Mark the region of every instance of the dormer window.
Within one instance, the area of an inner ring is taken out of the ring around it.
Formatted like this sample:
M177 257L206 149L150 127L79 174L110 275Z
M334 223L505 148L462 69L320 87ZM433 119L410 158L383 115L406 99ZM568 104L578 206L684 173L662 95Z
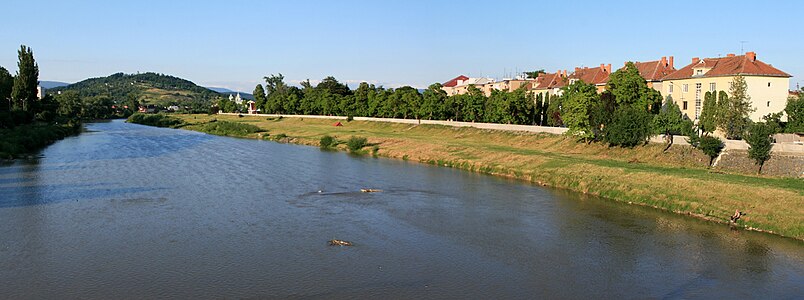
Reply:
M697 69L696 72L696 76L698 76L703 74L703 70L701 69Z

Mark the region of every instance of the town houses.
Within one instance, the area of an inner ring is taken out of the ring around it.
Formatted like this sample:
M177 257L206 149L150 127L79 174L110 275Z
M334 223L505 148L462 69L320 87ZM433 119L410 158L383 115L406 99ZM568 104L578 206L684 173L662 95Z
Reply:
M767 114L783 112L789 93L789 85L790 75L760 60L755 52L748 52L743 55L728 54L724 57L708 58L693 58L689 64L678 69L674 68L674 56L664 56L656 60L643 62L633 62L640 75L646 80L647 86L660 92L665 101L671 98L691 120L698 120L705 92L717 93L721 91L728 93L733 77L741 75L747 84L747 92L754 110L750 115L751 120L758 121ZM578 81L594 85L599 93L604 92L612 70L612 64L601 64L594 67L575 67L571 73L566 70L558 70L552 73L542 72L535 78L520 77L498 81L485 77L472 78L462 75L442 84L442 89L450 96L468 93L470 86L474 86L488 96L493 90L510 91L523 88L536 96L540 95L561 96L563 87ZM628 63L623 63L621 69Z

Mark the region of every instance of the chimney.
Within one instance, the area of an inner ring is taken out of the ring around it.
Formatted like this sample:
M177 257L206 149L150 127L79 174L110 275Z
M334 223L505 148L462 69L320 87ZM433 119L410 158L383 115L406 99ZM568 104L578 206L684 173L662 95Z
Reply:
M697 57L693 57L695 58L692 58L692 64L695 64L699 62L700 60L701 59Z
M612 65L610 64L609 63L606 67L606 71L607 73L611 73L612 67L611 69Z
M575 71L576 75L580 72L580 68L579 67L575 67Z
M727 57L735 57L735 54L731 53L727 54Z
M661 61L660 64L664 67L668 66L667 65L667 58L665 57L661 57Z
M669 68L674 68L674 58L673 56L669 56L669 59L668 64Z
M746 52L746 57L752 62L756 61L756 53L754 52Z
M568 76L568 73L566 69L563 71L563 76L566 77Z

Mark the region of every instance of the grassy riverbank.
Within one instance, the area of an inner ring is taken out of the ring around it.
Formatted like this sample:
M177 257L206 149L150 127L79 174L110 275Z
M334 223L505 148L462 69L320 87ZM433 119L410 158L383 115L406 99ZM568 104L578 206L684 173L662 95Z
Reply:
M0 158L14 158L30 154L42 148L66 137L80 132L81 128L80 123L60 124L46 124L32 123L17 126L10 129L0 129Z
M333 127L334 120L252 117L192 115L176 115L185 122L184 129L203 131L211 120L253 125L261 130L234 136L276 140L318 147L321 136L329 135L343 141L353 136L367 137L372 149L364 149L367 154L374 153L378 156L408 160L525 180L540 184L604 197L617 201L654 207L719 222L726 222L736 209L749 213L740 222L741 226L804 240L804 180L791 178L776 178L717 172L706 169L707 158L697 150L682 146L674 146L667 152L662 152L663 145L649 145L632 149L611 148L597 144L586 145L558 135L493 131L470 128L457 128L433 125L416 125L358 121L344 122L342 127ZM342 144L337 147L343 150L347 147Z

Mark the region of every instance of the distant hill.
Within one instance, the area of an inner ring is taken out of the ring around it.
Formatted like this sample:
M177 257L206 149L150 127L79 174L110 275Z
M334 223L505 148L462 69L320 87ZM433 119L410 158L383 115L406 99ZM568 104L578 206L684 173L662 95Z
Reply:
M53 81L39 81L39 85L45 88L46 89L50 89L54 88L59 87L70 85L70 83L61 82Z
M82 97L97 96L109 96L118 101L124 101L133 96L142 104L155 104L159 105L176 104L206 104L224 96L219 93L197 85L190 81L173 76L148 72L150 73L130 74L118 73L105 77L91 78L69 85L50 89L49 93L72 90L77 91Z

